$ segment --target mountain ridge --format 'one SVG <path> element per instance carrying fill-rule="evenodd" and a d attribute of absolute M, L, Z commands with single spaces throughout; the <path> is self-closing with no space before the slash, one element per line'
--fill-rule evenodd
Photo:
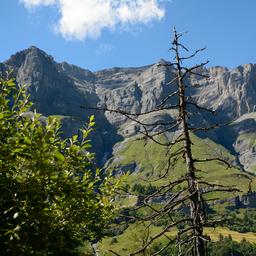
<path fill-rule="evenodd" d="M 60 115 L 73 117 L 65 119 L 66 135 L 76 132 L 89 115 L 95 114 L 97 123 L 97 128 L 94 148 L 102 163 L 112 155 L 112 150 L 117 141 L 121 141 L 125 138 L 139 134 L 139 128 L 124 116 L 113 113 L 89 110 L 89 107 L 105 106 L 111 109 L 121 109 L 129 112 L 138 113 L 152 110 L 170 92 L 168 83 L 173 79 L 172 69 L 166 65 L 167 61 L 161 60 L 157 63 L 140 67 L 115 67 L 94 72 L 65 62 L 57 63 L 53 57 L 36 47 L 32 46 L 13 55 L 7 60 L 0 64 L 0 71 L 11 70 L 19 83 L 30 84 L 29 92 L 37 110 L 44 115 Z M 220 66 L 205 68 L 200 71 L 211 77 L 207 80 L 192 75 L 187 82 L 194 85 L 190 92 L 195 101 L 203 107 L 210 107 L 218 113 L 217 117 L 204 116 L 208 123 L 219 123 L 232 121 L 240 118 L 244 115 L 256 112 L 256 64 L 249 63 L 231 69 Z M 231 150 L 238 156 L 246 170 L 255 171 L 256 158 L 254 150 L 254 140 L 255 118 L 248 118 L 243 122 L 239 122 L 227 128 L 228 133 L 232 134 L 232 139 L 225 138 L 221 129 L 209 135 L 213 140 Z M 173 113 L 168 113 L 161 117 L 149 116 L 148 119 L 161 118 L 172 118 Z M 249 134 L 243 138 L 243 144 L 239 143 L 242 134 Z M 251 163 L 248 167 L 247 161 Z"/>
<path fill-rule="evenodd" d="M 10 56 L 7 60 L 3 60 L 1 63 L 6 63 L 13 57 L 18 54 L 18 55 L 24 52 L 24 53 L 28 52 L 32 50 L 35 50 L 45 55 L 54 61 L 55 63 L 60 64 L 64 63 L 69 65 L 71 66 L 78 67 L 78 68 L 83 70 L 93 72 L 91 73 L 96 73 L 107 70 L 118 69 L 138 69 L 146 67 L 149 67 L 155 64 L 160 63 L 163 61 L 167 63 L 170 63 L 170 61 L 160 58 L 156 63 L 150 64 L 146 64 L 142 66 L 135 66 L 137 67 L 129 66 L 115 66 L 107 68 L 100 69 L 95 71 L 92 71 L 84 67 L 80 67 L 79 65 L 73 63 L 69 63 L 65 61 L 57 62 L 54 57 L 50 54 L 46 53 L 47 52 L 34 45 L 32 45 L 22 50 L 18 51 Z M 225 71 L 230 71 L 235 69 L 239 69 L 241 67 L 249 65 L 250 66 L 251 65 L 255 66 L 256 64 L 256 63 L 245 63 L 237 66 L 231 67 L 217 65 L 213 66 L 207 66 L 207 69 L 217 69 L 219 68 L 227 70 Z"/>

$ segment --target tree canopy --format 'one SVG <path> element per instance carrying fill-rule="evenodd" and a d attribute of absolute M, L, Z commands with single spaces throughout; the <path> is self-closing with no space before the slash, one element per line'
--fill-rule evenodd
<path fill-rule="evenodd" d="M 1 195 L 0 202 L 0 249 L 2 255 L 77 255 L 76 249 L 84 240 L 91 241 L 96 241 L 103 236 L 103 230 L 111 214 L 112 207 L 110 202 L 111 194 L 115 188 L 108 177 L 104 177 L 102 173 L 93 165 L 93 154 L 88 152 L 90 145 L 88 136 L 94 125 L 94 117 L 90 118 L 89 122 L 81 131 L 79 135 L 75 135 L 68 139 L 60 139 L 60 122 L 54 118 L 50 117 L 46 118 L 36 113 L 29 112 L 32 106 L 26 93 L 26 86 L 17 85 L 14 79 L 6 79 L 0 78 L 0 191 Z"/>

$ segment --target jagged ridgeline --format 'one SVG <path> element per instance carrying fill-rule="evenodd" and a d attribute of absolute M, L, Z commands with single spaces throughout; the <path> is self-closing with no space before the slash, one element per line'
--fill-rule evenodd
<path fill-rule="evenodd" d="M 53 115 L 61 119 L 63 123 L 63 137 L 77 132 L 89 115 L 95 114 L 97 126 L 92 138 L 93 146 L 92 150 L 96 153 L 98 162 L 102 166 L 107 163 L 108 167 L 115 168 L 116 173 L 129 171 L 134 173 L 130 178 L 133 185 L 138 176 L 149 177 L 151 170 L 160 170 L 164 157 L 163 149 L 157 149 L 157 146 L 148 144 L 144 149 L 143 142 L 134 140 L 140 132 L 140 128 L 121 114 L 92 110 L 88 107 L 102 106 L 112 109 L 117 109 L 135 113 L 150 111 L 169 93 L 168 84 L 172 79 L 172 69 L 166 65 L 155 64 L 136 68 L 113 68 L 94 72 L 66 63 L 56 63 L 52 57 L 34 46 L 30 48 L 17 53 L 8 60 L 0 64 L 0 71 L 11 70 L 19 83 L 31 85 L 28 90 L 36 110 L 46 116 Z M 193 135 L 197 154 L 221 156 L 231 161 L 236 168 L 227 171 L 220 163 L 211 166 L 211 173 L 206 174 L 211 180 L 225 179 L 240 185 L 246 191 L 248 184 L 248 176 L 244 171 L 256 173 L 256 122 L 256 64 L 248 64 L 232 69 L 221 67 L 206 68 L 200 71 L 211 78 L 207 80 L 191 76 L 189 83 L 196 85 L 190 93 L 199 105 L 216 110 L 217 116 L 205 115 L 198 116 L 205 124 L 231 122 L 226 126 L 207 133 L 201 132 Z M 175 111 L 166 111 L 159 115 L 150 114 L 142 117 L 150 121 L 173 119 L 176 115 Z M 175 134 L 167 134 L 162 140 L 169 140 Z M 154 154 L 154 158 L 149 159 L 148 155 Z M 165 60 L 159 60 L 160 64 L 165 64 Z"/>

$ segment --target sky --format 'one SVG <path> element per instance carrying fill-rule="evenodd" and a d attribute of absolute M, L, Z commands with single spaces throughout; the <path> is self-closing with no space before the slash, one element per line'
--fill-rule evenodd
<path fill-rule="evenodd" d="M 183 42 L 191 51 L 204 47 L 208 48 L 194 60 L 195 64 L 209 59 L 209 66 L 225 66 L 231 68 L 248 63 L 256 63 L 256 0 L 251 0 L 0 0 L 1 41 L 0 46 L 0 62 L 7 60 L 11 55 L 33 45 L 52 55 L 57 62 L 65 61 L 94 71 L 112 67 L 130 67 L 141 66 L 155 63 L 161 59 L 172 60 L 169 50 L 174 25 L 179 32 L 187 32 L 183 38 Z"/>

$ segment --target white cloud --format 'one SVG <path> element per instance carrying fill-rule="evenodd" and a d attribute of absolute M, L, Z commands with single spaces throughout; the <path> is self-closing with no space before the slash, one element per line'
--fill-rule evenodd
<path fill-rule="evenodd" d="M 157 2 L 158 1 L 147 0 L 149 1 L 142 0 L 139 0 L 135 1 L 126 1 L 120 4 L 120 6 L 116 9 L 118 15 L 117 15 L 121 22 L 136 23 L 146 23 L 153 19 L 157 18 L 158 19 L 162 18 L 164 15 L 164 10 L 160 8 Z"/>
<path fill-rule="evenodd" d="M 61 18 L 56 28 L 65 38 L 70 39 L 77 39 L 82 40 L 86 38 L 95 38 L 99 37 L 101 32 L 103 28 L 114 28 L 115 22 L 114 12 L 110 1 L 94 0 L 61 0 Z"/>
<path fill-rule="evenodd" d="M 123 27 L 138 24 L 146 24 L 154 20 L 159 20 L 164 17 L 165 13 L 164 7 L 160 3 L 164 0 L 19 0 L 28 8 L 40 6 L 56 4 L 58 6 L 60 13 L 60 19 L 54 29 L 66 39 L 72 39 L 83 40 L 89 38 L 96 38 L 100 36 L 103 29 L 107 28 L 113 30 L 118 26 Z"/>

